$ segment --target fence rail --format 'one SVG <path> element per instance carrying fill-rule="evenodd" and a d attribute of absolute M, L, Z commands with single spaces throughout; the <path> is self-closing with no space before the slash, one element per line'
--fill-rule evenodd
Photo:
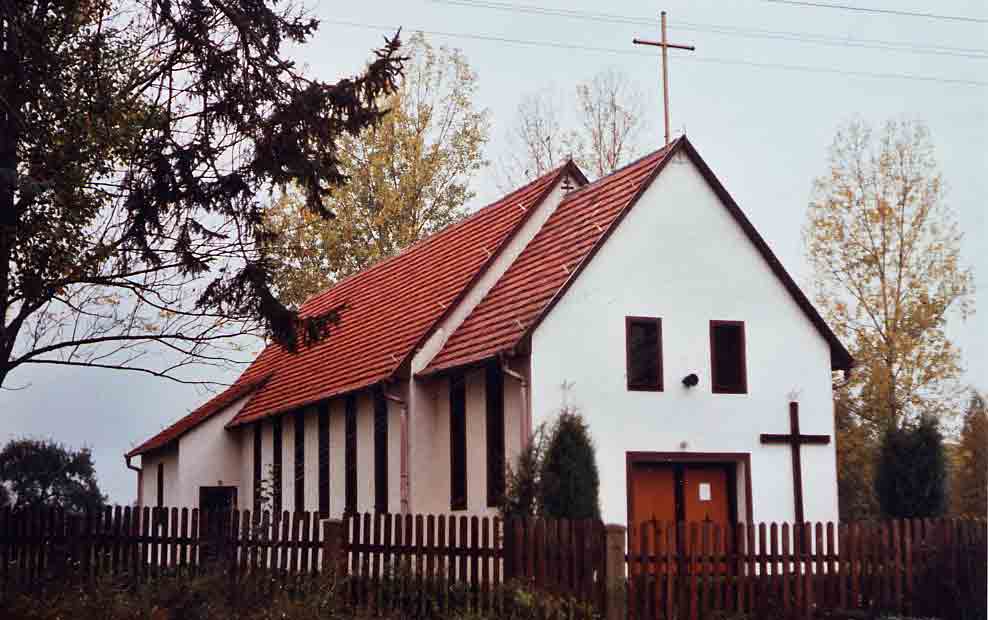
<path fill-rule="evenodd" d="M 428 613 L 428 605 L 448 605 L 452 594 L 476 610 L 499 606 L 502 586 L 517 583 L 601 608 L 606 594 L 603 567 L 604 528 L 599 521 L 524 519 L 503 521 L 499 518 L 440 515 L 356 514 L 339 521 L 322 520 L 318 512 L 280 513 L 241 511 L 210 513 L 194 509 L 109 507 L 98 513 L 71 516 L 56 508 L 25 511 L 0 510 L 0 596 L 13 591 L 35 591 L 68 574 L 85 580 L 116 576 L 138 584 L 162 575 L 194 575 L 221 568 L 234 583 L 261 574 L 298 585 L 300 580 L 332 569 L 347 579 L 347 593 L 354 605 L 381 610 L 400 605 Z"/>
<path fill-rule="evenodd" d="M 37 591 L 66 579 L 93 580 L 108 576 L 136 584 L 164 576 L 191 576 L 220 569 L 235 586 L 255 587 L 260 582 L 303 589 L 314 576 L 331 571 L 345 579 L 345 593 L 351 605 L 384 613 L 398 608 L 423 617 L 456 603 L 480 610 L 504 609 L 504 586 L 519 583 L 541 593 L 578 601 L 611 619 L 695 620 L 733 614 L 764 615 L 768 609 L 787 617 L 804 617 L 832 610 L 877 610 L 953 617 L 949 608 L 967 604 L 985 605 L 988 576 L 988 531 L 985 520 L 919 520 L 845 524 L 757 524 L 723 528 L 713 523 L 643 523 L 627 538 L 623 528 L 605 527 L 600 521 L 483 518 L 454 515 L 351 515 L 340 521 L 323 520 L 318 513 L 208 512 L 186 509 L 113 507 L 97 513 L 73 515 L 54 509 L 23 511 L 0 510 L 0 599 L 14 592 Z"/>
<path fill-rule="evenodd" d="M 825 523 L 740 525 L 724 528 L 712 523 L 675 523 L 645 522 L 636 529 L 626 559 L 629 581 L 628 607 L 630 618 L 692 619 L 728 614 L 781 615 L 785 617 L 809 617 L 818 612 L 836 610 L 861 610 L 912 613 L 938 612 L 937 617 L 954 617 L 949 611 L 952 605 L 985 605 L 988 564 L 985 521 L 941 519 L 842 524 Z"/>

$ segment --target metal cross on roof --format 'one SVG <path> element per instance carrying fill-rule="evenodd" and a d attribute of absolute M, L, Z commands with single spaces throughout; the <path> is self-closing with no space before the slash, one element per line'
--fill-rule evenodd
<path fill-rule="evenodd" d="M 667 39 L 666 12 L 662 10 L 661 15 L 661 41 L 653 41 L 636 38 L 632 40 L 634 44 L 661 47 L 663 93 L 664 109 L 665 143 L 668 146 L 671 140 L 668 80 L 667 53 L 669 48 L 680 49 L 691 51 L 695 50 L 695 46 L 670 43 Z"/>

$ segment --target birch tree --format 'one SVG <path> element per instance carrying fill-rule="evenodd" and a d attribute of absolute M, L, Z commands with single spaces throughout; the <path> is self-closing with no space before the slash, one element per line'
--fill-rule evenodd
<path fill-rule="evenodd" d="M 925 415 L 942 416 L 957 412 L 962 389 L 958 382 L 962 367 L 960 350 L 946 335 L 948 319 L 964 318 L 973 311 L 973 275 L 962 263 L 960 252 L 962 236 L 945 196 L 944 184 L 928 129 L 919 122 L 890 121 L 876 132 L 862 122 L 851 122 L 839 130 L 829 152 L 829 172 L 817 179 L 804 233 L 808 258 L 815 275 L 818 306 L 843 340 L 849 344 L 856 361 L 844 403 L 858 421 L 881 431 Z"/>

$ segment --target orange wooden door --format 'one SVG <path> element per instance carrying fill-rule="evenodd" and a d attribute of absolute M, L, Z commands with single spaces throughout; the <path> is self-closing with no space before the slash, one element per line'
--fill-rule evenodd
<path fill-rule="evenodd" d="M 639 534 L 643 522 L 658 521 L 664 523 L 676 521 L 676 479 L 674 466 L 665 464 L 638 463 L 634 465 L 631 471 L 631 498 L 629 520 L 629 536 L 630 552 L 640 552 Z"/>
<path fill-rule="evenodd" d="M 728 487 L 728 469 L 718 465 L 689 465 L 684 468 L 683 479 L 684 516 L 686 522 L 698 522 L 709 521 L 719 524 L 722 528 L 730 526 L 730 495 Z"/>

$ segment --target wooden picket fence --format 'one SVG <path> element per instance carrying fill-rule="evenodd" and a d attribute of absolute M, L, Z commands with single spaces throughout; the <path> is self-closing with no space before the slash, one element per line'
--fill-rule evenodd
<path fill-rule="evenodd" d="M 984 520 L 922 520 L 851 524 L 763 524 L 723 528 L 711 523 L 645 523 L 636 529 L 626 549 L 623 528 L 606 528 L 598 521 L 481 518 L 464 516 L 359 514 L 340 521 L 322 520 L 317 513 L 224 512 L 210 513 L 186 509 L 113 508 L 77 517 L 55 509 L 24 511 L 0 510 L 0 601 L 11 593 L 40 591 L 68 580 L 93 581 L 108 577 L 133 585 L 165 576 L 181 577 L 223 571 L 233 587 L 273 587 L 303 594 L 326 573 L 341 577 L 348 605 L 386 615 L 397 609 L 410 616 L 428 617 L 450 607 L 500 611 L 510 602 L 509 589 L 519 584 L 539 593 L 539 600 L 574 601 L 584 610 L 614 618 L 688 620 L 744 614 L 756 617 L 808 617 L 838 610 L 892 611 L 945 618 L 960 617 L 959 606 L 985 606 L 988 575 L 988 531 Z"/>
<path fill-rule="evenodd" d="M 971 605 L 984 609 L 988 571 L 986 521 L 942 519 L 845 524 L 763 524 L 723 528 L 711 523 L 643 523 L 637 530 L 627 554 L 629 618 L 640 619 L 696 619 L 748 613 L 758 617 L 808 617 L 825 612 L 850 611 L 876 611 L 934 615 L 940 618 L 961 617 L 960 606 Z"/>
<path fill-rule="evenodd" d="M 330 570 L 344 578 L 351 605 L 381 612 L 398 608 L 427 617 L 438 608 L 456 605 L 476 609 L 498 609 L 502 605 L 505 586 L 523 585 L 593 609 L 602 607 L 605 594 L 603 563 L 604 530 L 600 521 L 503 520 L 476 516 L 358 514 L 336 521 L 322 520 L 317 512 L 272 514 L 268 512 L 234 511 L 215 513 L 186 509 L 115 507 L 76 517 L 56 509 L 22 511 L 0 510 L 0 599 L 9 592 L 39 591 L 48 584 L 69 578 L 87 580 L 110 577 L 138 584 L 164 575 L 192 576 L 219 568 L 228 575 L 232 584 L 276 583 L 303 591 L 308 578 Z"/>

